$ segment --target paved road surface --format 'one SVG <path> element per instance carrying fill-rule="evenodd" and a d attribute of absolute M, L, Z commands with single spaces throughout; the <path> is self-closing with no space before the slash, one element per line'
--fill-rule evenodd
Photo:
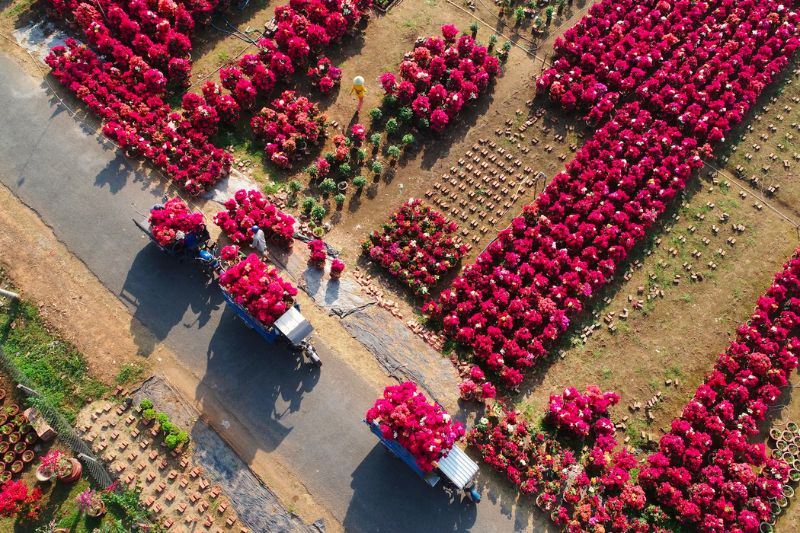
<path fill-rule="evenodd" d="M 317 500 L 325 505 L 348 531 L 508 531 L 525 528 L 531 519 L 528 509 L 509 509 L 484 486 L 485 500 L 478 506 L 450 502 L 444 490 L 427 488 L 407 467 L 388 456 L 360 420 L 379 391 L 333 357 L 323 344 L 319 347 L 324 364 L 320 372 L 298 364 L 283 349 L 266 345 L 256 334 L 247 330 L 226 308 L 218 290 L 207 284 L 191 264 L 180 264 L 150 246 L 130 219 L 147 210 L 161 195 L 141 173 L 134 171 L 124 155 L 106 146 L 55 103 L 39 83 L 27 75 L 9 58 L 0 54 L 0 179 L 24 202 L 36 211 L 63 241 L 160 341 L 164 341 L 198 378 L 198 395 L 202 401 L 202 390 L 213 390 L 257 437 L 262 447 L 295 473 Z M 141 349 L 148 351 L 146 336 L 140 336 Z"/>

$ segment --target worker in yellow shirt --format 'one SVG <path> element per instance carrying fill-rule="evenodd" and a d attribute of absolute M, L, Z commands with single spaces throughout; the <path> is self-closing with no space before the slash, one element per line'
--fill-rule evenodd
<path fill-rule="evenodd" d="M 349 94 L 355 94 L 358 100 L 358 103 L 356 113 L 359 113 L 362 107 L 364 98 L 366 91 L 364 78 L 361 76 L 357 76 L 353 79 L 353 83 Z"/>

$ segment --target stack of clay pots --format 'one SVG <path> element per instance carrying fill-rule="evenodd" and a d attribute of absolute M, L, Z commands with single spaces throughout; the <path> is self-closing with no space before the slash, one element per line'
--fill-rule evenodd
<path fill-rule="evenodd" d="M 800 481 L 800 425 L 794 422 L 776 423 L 770 431 L 770 436 L 773 443 L 771 452 L 773 457 L 784 460 L 790 466 L 789 481 L 783 488 L 783 497 L 771 500 L 772 516 L 771 520 L 761 524 L 760 529 L 761 533 L 771 533 L 774 528 L 775 521 L 788 507 L 795 494 L 795 487 Z"/>
<path fill-rule="evenodd" d="M 4 483 L 20 473 L 35 457 L 35 453 L 32 448 L 37 439 L 37 435 L 20 409 L 18 405 L 12 404 L 7 405 L 5 401 L 6 391 L 0 388 L 0 440 L 0 484 Z"/>

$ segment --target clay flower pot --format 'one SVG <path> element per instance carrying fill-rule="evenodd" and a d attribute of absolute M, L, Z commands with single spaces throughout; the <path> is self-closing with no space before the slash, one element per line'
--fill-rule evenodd
<path fill-rule="evenodd" d="M 6 397 L 7 394 L 5 389 L 0 388 L 0 402 L 4 401 Z"/>
<path fill-rule="evenodd" d="M 22 454 L 22 461 L 27 464 L 28 463 L 32 462 L 35 457 L 35 453 L 33 450 L 27 449 Z"/>
<path fill-rule="evenodd" d="M 20 473 L 23 469 L 24 468 L 24 464 L 21 460 L 17 460 L 12 463 L 11 466 L 10 471 L 11 469 L 12 474 L 16 474 Z"/>
<path fill-rule="evenodd" d="M 14 462 L 16 458 L 16 454 L 12 451 L 7 451 L 3 456 L 3 462 L 8 466 Z"/>
<path fill-rule="evenodd" d="M 14 430 L 14 429 L 11 424 L 7 423 L 1 426 L 0 427 L 0 433 L 4 435 L 10 435 Z"/>
<path fill-rule="evenodd" d="M 0 485 L 8 481 L 12 478 L 12 473 L 9 471 L 5 470 L 5 471 L 0 472 Z"/>
<path fill-rule="evenodd" d="M 770 436 L 773 440 L 777 441 L 783 433 L 782 430 L 776 427 L 773 427 L 770 431 Z"/>
<path fill-rule="evenodd" d="M 27 434 L 31 433 L 35 430 L 34 429 L 32 425 L 27 422 L 20 426 L 20 433 L 27 435 Z"/>
<path fill-rule="evenodd" d="M 798 426 L 798 424 L 793 422 L 789 422 L 787 425 L 787 430 L 797 435 L 800 431 L 800 426 Z"/>
<path fill-rule="evenodd" d="M 58 476 L 58 480 L 67 483 L 71 483 L 77 481 L 80 477 L 82 473 L 82 464 L 78 460 L 74 458 L 70 458 L 69 460 L 72 466 L 72 471 L 68 474 L 63 476 L 59 474 Z"/>
<path fill-rule="evenodd" d="M 35 433 L 27 433 L 24 438 L 24 440 L 26 444 L 31 445 L 35 443 L 38 437 Z"/>
<path fill-rule="evenodd" d="M 96 518 L 100 517 L 106 514 L 106 507 L 104 502 L 100 501 L 100 505 L 94 508 L 87 510 L 86 514 L 91 517 Z"/>
<path fill-rule="evenodd" d="M 10 444 L 7 442 L 0 442 L 0 456 L 4 455 L 10 448 Z"/>
<path fill-rule="evenodd" d="M 47 482 L 53 480 L 54 474 L 43 471 L 39 465 L 36 470 L 35 474 L 38 482 Z"/>
<path fill-rule="evenodd" d="M 793 498 L 795 494 L 794 489 L 789 485 L 784 485 L 782 491 L 784 496 L 789 499 Z"/>
<path fill-rule="evenodd" d="M 19 432 L 15 432 L 8 435 L 8 440 L 11 444 L 15 444 L 19 442 L 22 438 L 22 436 Z"/>
<path fill-rule="evenodd" d="M 2 413 L 0 413 L 0 426 L 2 426 L 6 424 L 8 420 L 8 416 L 6 414 Z"/>
<path fill-rule="evenodd" d="M 4 408 L 4 412 L 10 417 L 12 417 L 16 416 L 19 412 L 19 407 L 17 404 L 13 404 L 8 407 Z"/>
<path fill-rule="evenodd" d="M 16 443 L 13 447 L 13 451 L 18 454 L 20 454 L 27 450 L 27 445 L 23 442 L 21 441 Z"/>

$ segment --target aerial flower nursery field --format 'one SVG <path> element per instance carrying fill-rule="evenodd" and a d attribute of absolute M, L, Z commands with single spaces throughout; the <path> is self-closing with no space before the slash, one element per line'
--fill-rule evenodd
<path fill-rule="evenodd" d="M 413 383 L 392 384 L 366 413 L 366 422 L 405 448 L 424 474 L 435 471 L 460 439 L 488 482 L 564 531 L 681 531 L 765 533 L 800 529 L 795 491 L 800 489 L 800 401 L 793 392 L 800 353 L 800 87 L 800 6 L 775 0 L 622 0 L 578 1 L 298 0 L 264 2 L 71 0 L 14 1 L 3 10 L 2 32 L 45 17 L 71 37 L 47 54 L 48 81 L 126 154 L 172 185 L 177 196 L 151 215 L 155 241 L 164 246 L 207 227 L 226 241 L 220 284 L 240 306 L 268 327 L 295 305 L 300 286 L 246 248 L 260 235 L 288 255 L 307 248 L 292 241 L 302 235 L 312 255 L 309 265 L 325 273 L 326 245 L 339 250 L 327 275 L 336 280 L 352 277 L 456 367 L 460 413 L 451 415 Z M 233 179 L 250 182 L 219 205 L 202 199 Z"/>

